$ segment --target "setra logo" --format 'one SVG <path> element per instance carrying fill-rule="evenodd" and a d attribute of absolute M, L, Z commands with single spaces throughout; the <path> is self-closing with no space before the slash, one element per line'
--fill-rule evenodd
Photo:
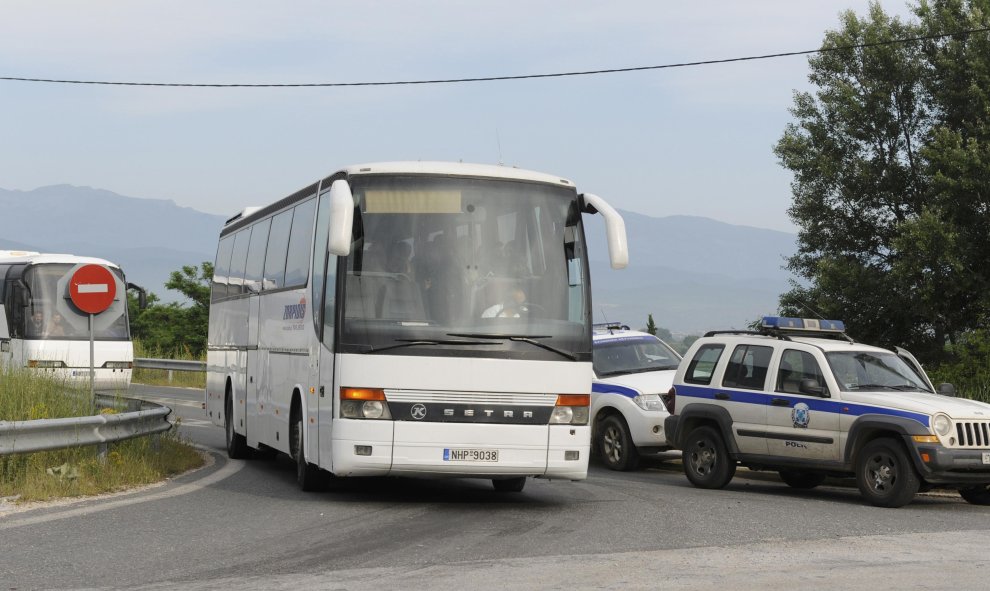
<path fill-rule="evenodd" d="M 305 318 L 306 310 L 306 298 L 301 298 L 298 304 L 286 305 L 284 308 L 283 320 L 297 320 Z"/>

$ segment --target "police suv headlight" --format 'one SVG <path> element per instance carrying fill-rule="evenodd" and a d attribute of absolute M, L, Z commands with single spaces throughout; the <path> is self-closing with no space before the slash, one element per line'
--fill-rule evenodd
<path fill-rule="evenodd" d="M 665 411 L 666 409 L 662 399 L 659 394 L 643 394 L 632 398 L 633 402 L 642 409 L 646 411 Z"/>
<path fill-rule="evenodd" d="M 950 418 L 943 414 L 933 416 L 932 425 L 936 433 L 941 436 L 946 436 L 951 432 L 952 426 L 952 422 Z"/>

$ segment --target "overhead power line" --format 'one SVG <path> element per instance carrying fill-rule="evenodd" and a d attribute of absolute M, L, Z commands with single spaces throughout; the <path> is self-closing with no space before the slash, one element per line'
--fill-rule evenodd
<path fill-rule="evenodd" d="M 7 81 L 60 84 L 123 86 L 152 87 L 231 88 L 290 88 L 313 87 L 349 87 L 447 84 L 570 77 L 609 74 L 690 67 L 770 59 L 911 43 L 988 32 L 990 26 L 940 34 L 825 48 L 760 55 L 657 65 L 553 73 L 440 79 L 385 81 L 308 83 L 180 83 L 55 79 L 0 76 L 0 80 Z"/>

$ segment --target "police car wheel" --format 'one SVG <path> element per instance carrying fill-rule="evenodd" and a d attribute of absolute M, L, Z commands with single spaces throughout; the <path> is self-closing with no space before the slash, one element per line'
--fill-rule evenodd
<path fill-rule="evenodd" d="M 981 485 L 974 487 L 966 488 L 959 491 L 961 497 L 970 504 L 986 506 L 984 505 L 990 505 L 990 485 Z"/>
<path fill-rule="evenodd" d="M 813 472 L 796 471 L 788 470 L 779 471 L 779 474 L 784 483 L 793 488 L 800 489 L 811 489 L 816 487 L 823 483 L 826 478 L 825 474 Z"/>
<path fill-rule="evenodd" d="M 499 492 L 520 492 L 523 490 L 526 483 L 526 477 L 516 477 L 518 478 L 500 479 L 493 479 L 492 482 L 494 489 Z"/>
<path fill-rule="evenodd" d="M 858 487 L 862 495 L 873 505 L 882 507 L 895 508 L 903 506 L 911 502 L 920 487 L 920 480 L 903 447 L 898 441 L 888 438 L 880 438 L 870 442 L 859 452 L 856 462 L 856 478 Z"/>
<path fill-rule="evenodd" d="M 697 487 L 709 489 L 719 489 L 725 487 L 731 480 L 736 470 L 736 463 L 729 455 L 722 436 L 716 429 L 706 426 L 695 428 L 687 437 L 683 448 L 682 459 L 685 474 L 691 483 Z"/>
<path fill-rule="evenodd" d="M 606 466 L 612 470 L 625 471 L 635 469 L 638 464 L 639 456 L 631 437 L 628 426 L 622 418 L 611 414 L 603 419 L 598 430 L 598 449 Z"/>

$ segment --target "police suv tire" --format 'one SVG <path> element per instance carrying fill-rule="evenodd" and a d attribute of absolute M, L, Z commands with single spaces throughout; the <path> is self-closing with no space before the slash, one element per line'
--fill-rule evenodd
<path fill-rule="evenodd" d="M 872 504 L 880 507 L 895 508 L 909 504 L 921 487 L 920 479 L 914 468 L 901 443 L 891 438 L 880 438 L 869 442 L 857 455 L 855 470 L 857 485 L 862 495 Z"/>
<path fill-rule="evenodd" d="M 632 440 L 628 426 L 620 416 L 610 415 L 603 419 L 598 429 L 598 450 L 607 468 L 619 471 L 626 471 L 635 469 L 639 462 L 639 454 Z"/>
<path fill-rule="evenodd" d="M 812 489 L 822 484 L 826 480 L 826 475 L 822 473 L 814 472 L 787 470 L 781 470 L 779 474 L 783 482 L 789 486 L 796 489 Z"/>
<path fill-rule="evenodd" d="M 228 457 L 232 459 L 245 459 L 249 456 L 249 452 L 244 435 L 239 434 L 234 430 L 233 403 L 231 393 L 228 391 L 225 396 L 224 416 L 225 438 Z"/>
<path fill-rule="evenodd" d="M 736 463 L 729 455 L 721 434 L 714 428 L 707 426 L 703 426 L 695 429 L 689 433 L 684 443 L 682 455 L 682 461 L 685 475 L 694 486 L 707 489 L 719 489 L 725 487 L 732 479 L 736 470 Z"/>
<path fill-rule="evenodd" d="M 979 485 L 981 486 L 972 487 L 959 490 L 960 496 L 966 501 L 971 504 L 985 506 L 990 504 L 990 485 Z"/>
<path fill-rule="evenodd" d="M 493 479 L 492 482 L 494 489 L 499 492 L 520 492 L 524 489 L 526 482 L 526 477 L 515 477 L 517 478 L 501 479 Z"/>
<path fill-rule="evenodd" d="M 328 475 L 305 459 L 305 454 L 303 448 L 303 421 L 301 413 L 297 413 L 291 425 L 290 442 L 290 450 L 296 463 L 297 482 L 301 490 L 308 492 L 322 490 L 327 486 Z"/>

